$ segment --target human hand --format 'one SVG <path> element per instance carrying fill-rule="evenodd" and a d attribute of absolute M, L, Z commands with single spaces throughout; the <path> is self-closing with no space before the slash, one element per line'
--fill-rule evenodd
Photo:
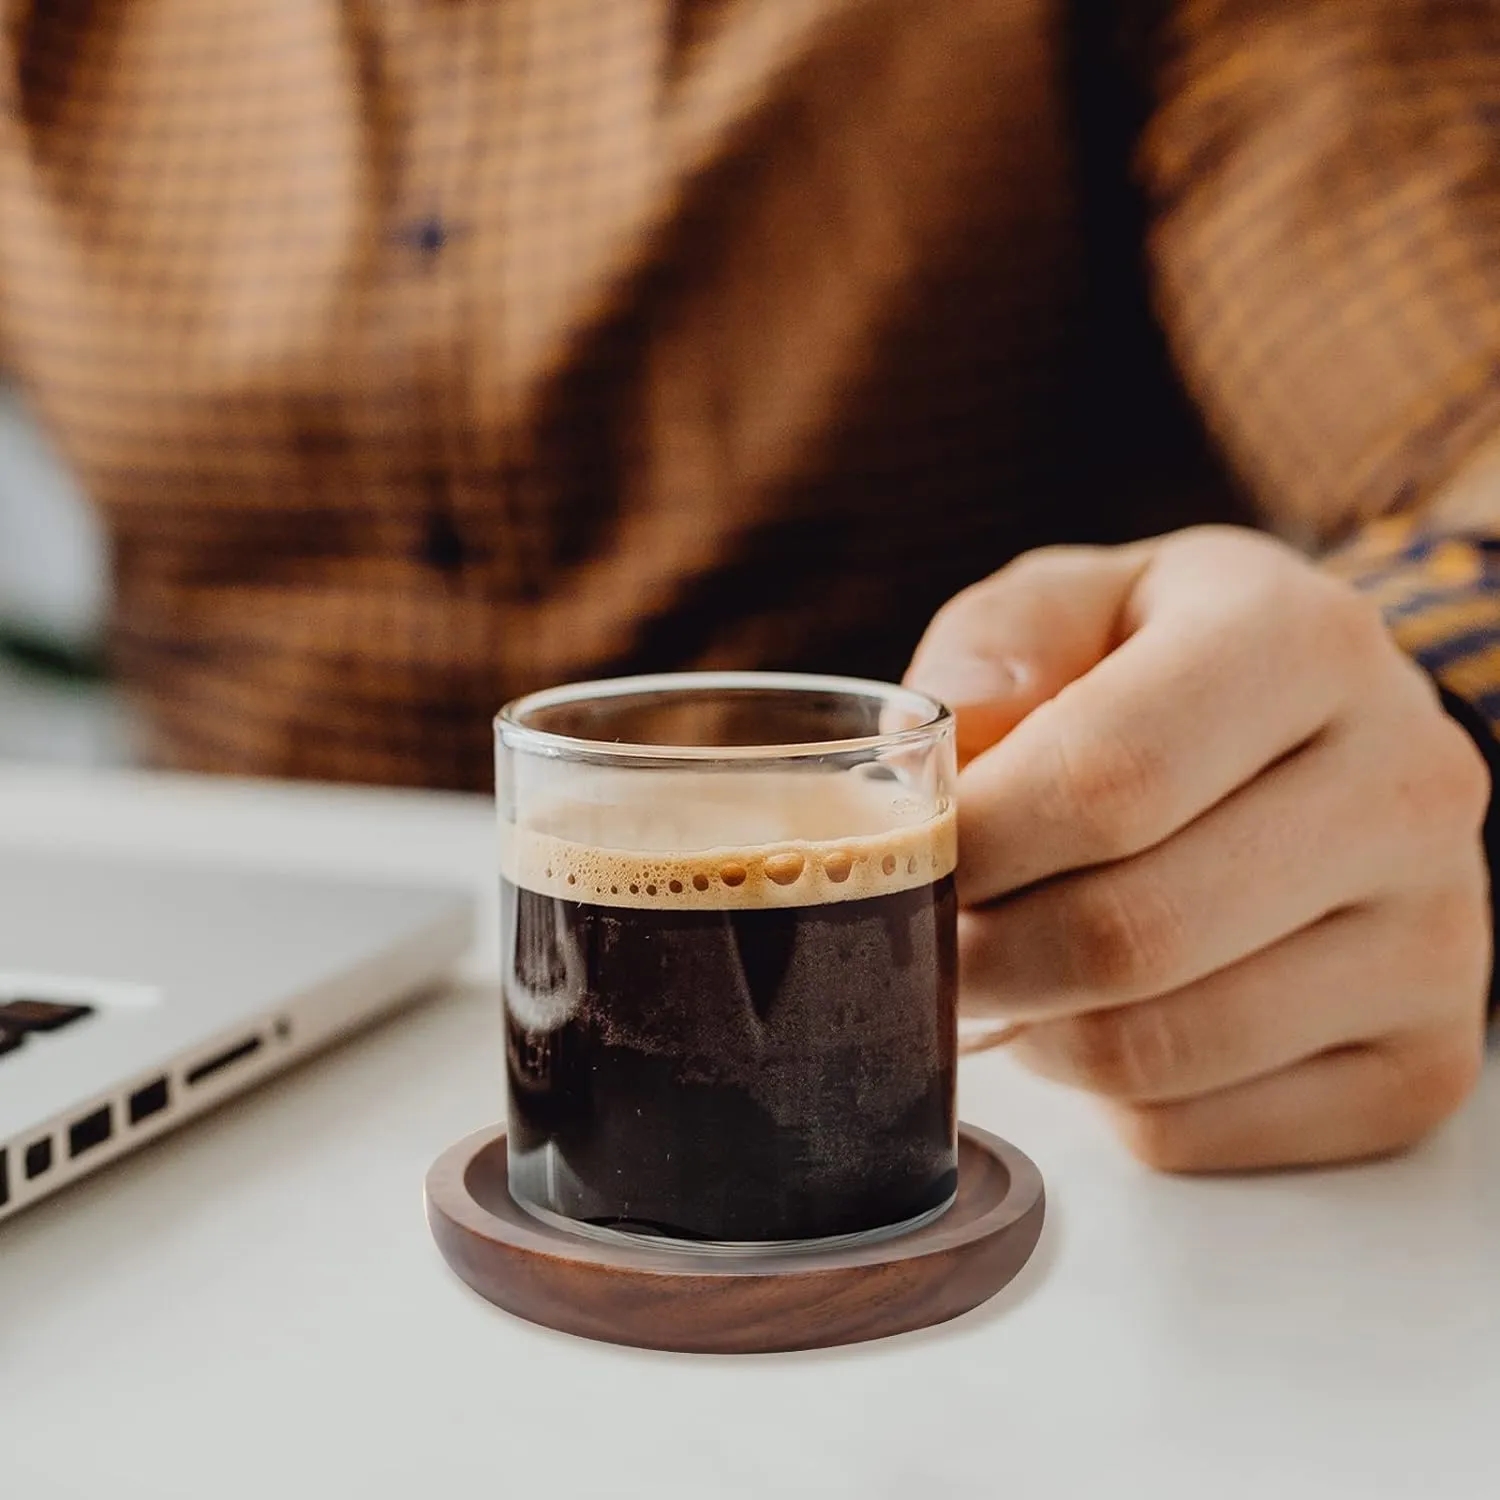
<path fill-rule="evenodd" d="M 1451 1114 L 1473 1088 L 1481 1063 L 1492 928 L 1481 832 L 1490 784 L 1481 756 L 1365 600 L 1284 546 L 1248 531 L 1204 527 L 1117 549 L 1057 548 L 1031 553 L 950 601 L 927 630 L 907 680 L 956 708 L 959 723 L 960 953 L 965 1010 L 1018 1023 L 1011 1046 L 1037 1072 L 1102 1096 L 1126 1145 L 1147 1164 L 1175 1171 L 1245 1169 L 1366 1157 L 1410 1145 Z"/>

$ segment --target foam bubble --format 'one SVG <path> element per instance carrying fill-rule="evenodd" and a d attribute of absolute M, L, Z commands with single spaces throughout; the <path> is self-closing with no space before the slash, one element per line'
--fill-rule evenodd
<path fill-rule="evenodd" d="M 636 909 L 710 910 L 800 906 L 860 900 L 926 885 L 954 871 L 957 855 L 956 817 L 950 803 L 933 815 L 904 786 L 831 774 L 763 773 L 754 777 L 659 776 L 653 783 L 631 782 L 629 799 L 562 799 L 542 806 L 528 827 L 501 824 L 502 871 L 511 884 L 565 900 Z"/>

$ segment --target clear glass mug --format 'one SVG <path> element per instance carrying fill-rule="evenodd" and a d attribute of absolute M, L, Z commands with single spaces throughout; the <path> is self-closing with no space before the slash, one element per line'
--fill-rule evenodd
<path fill-rule="evenodd" d="M 907 689 L 853 680 L 782 674 L 720 673 L 625 679 L 546 690 L 509 705 L 496 720 L 510 1192 L 531 1213 L 597 1239 L 629 1234 L 732 1255 L 877 1239 L 925 1224 L 948 1208 L 956 1189 L 956 771 L 952 715 L 938 703 Z"/>

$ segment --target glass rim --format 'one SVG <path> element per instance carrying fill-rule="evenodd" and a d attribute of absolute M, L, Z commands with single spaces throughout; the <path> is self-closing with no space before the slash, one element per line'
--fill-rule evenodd
<path fill-rule="evenodd" d="M 944 703 L 915 689 L 870 679 L 810 673 L 759 671 L 691 671 L 628 676 L 567 684 L 527 694 L 504 705 L 493 721 L 496 739 L 508 749 L 559 758 L 689 764 L 792 761 L 920 745 L 953 730 L 954 716 Z M 642 744 L 561 734 L 525 723 L 523 716 L 553 707 L 654 693 L 705 696 L 719 691 L 833 694 L 876 701 L 884 707 L 907 707 L 920 716 L 920 722 L 894 731 L 819 741 L 718 746 Z"/>

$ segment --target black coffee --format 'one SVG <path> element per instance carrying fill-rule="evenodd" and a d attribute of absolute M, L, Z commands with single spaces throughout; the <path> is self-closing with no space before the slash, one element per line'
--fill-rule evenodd
<path fill-rule="evenodd" d="M 518 1197 L 573 1220 L 684 1239 L 769 1242 L 839 1235 L 897 1224 L 944 1205 L 955 1192 L 956 953 L 951 821 L 891 836 L 727 854 L 630 856 L 551 840 L 511 862 L 501 892 L 512 1188 Z"/>

